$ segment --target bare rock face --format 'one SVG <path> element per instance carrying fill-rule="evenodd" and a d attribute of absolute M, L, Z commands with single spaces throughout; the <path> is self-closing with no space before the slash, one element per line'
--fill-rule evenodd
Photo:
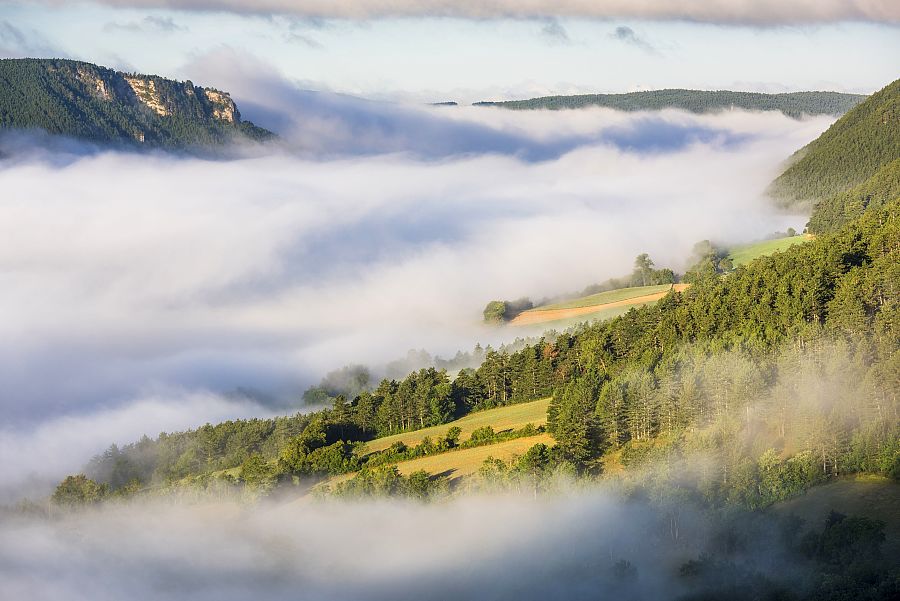
<path fill-rule="evenodd" d="M 97 74 L 84 69 L 77 69 L 77 75 L 78 79 L 90 87 L 92 87 L 98 97 L 105 100 L 112 100 L 112 95 L 104 79 Z"/>
<path fill-rule="evenodd" d="M 206 87 L 203 91 L 206 98 L 212 105 L 212 114 L 214 118 L 232 123 L 241 120 L 235 104 L 228 93 L 222 92 Z"/>
<path fill-rule="evenodd" d="M 168 116 L 170 112 L 163 102 L 161 97 L 152 78 L 143 78 L 131 76 L 125 76 L 125 79 L 133 91 L 138 100 L 155 112 L 161 116 Z"/>

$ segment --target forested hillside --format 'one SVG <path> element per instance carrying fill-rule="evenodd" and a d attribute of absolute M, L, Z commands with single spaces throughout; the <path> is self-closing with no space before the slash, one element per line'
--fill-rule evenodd
<path fill-rule="evenodd" d="M 0 64 L 0 129 L 35 129 L 95 142 L 122 145 L 180 149 L 214 147 L 242 138 L 256 140 L 270 139 L 274 134 L 242 119 L 235 104 L 226 92 L 195 86 L 191 81 L 177 82 L 156 76 L 124 73 L 83 62 L 53 59 L 1 59 Z"/>
<path fill-rule="evenodd" d="M 572 109 L 595 106 L 627 111 L 679 109 L 697 113 L 708 113 L 734 109 L 769 111 L 779 111 L 790 117 L 799 118 L 804 115 L 842 115 L 865 99 L 863 95 L 828 92 L 802 92 L 771 94 L 751 92 L 689 90 L 683 89 L 666 89 L 618 94 L 592 94 L 541 97 L 525 100 L 474 103 L 479 106 L 495 106 L 516 110 L 547 109 L 551 110 Z"/>
<path fill-rule="evenodd" d="M 241 467 L 236 476 L 290 482 L 289 476 L 326 476 L 449 450 L 455 441 L 432 441 L 415 449 L 389 449 L 374 462 L 353 442 L 436 424 L 473 411 L 553 396 L 547 418 L 557 445 L 544 456 L 546 473 L 562 465 L 589 478 L 620 465 L 629 470 L 649 461 L 687 461 L 684 471 L 698 467 L 686 459 L 696 452 L 714 460 L 703 462 L 705 494 L 751 507 L 767 504 L 839 475 L 861 471 L 900 476 L 900 435 L 898 415 L 900 359 L 900 199 L 873 209 L 839 231 L 735 269 L 726 277 L 707 272 L 688 290 L 615 319 L 541 341 L 514 353 L 488 351 L 479 369 L 463 370 L 452 382 L 445 372 L 424 369 L 400 381 L 385 380 L 375 389 L 308 416 L 232 422 L 113 449 L 93 463 L 88 473 L 114 488 L 167 485 L 190 475 L 209 486 L 218 470 Z M 768 492 L 758 479 L 770 477 L 782 482 Z"/>
<path fill-rule="evenodd" d="M 847 113 L 818 138 L 796 153 L 787 169 L 773 183 L 771 193 L 784 205 L 807 204 L 811 205 L 865 183 L 868 179 L 876 176 L 880 170 L 900 157 L 900 79 L 887 86 Z M 868 186 L 868 194 L 872 187 L 885 183 L 891 177 L 889 173 L 884 173 Z M 835 205 L 846 201 L 835 200 Z M 895 167 L 889 169 L 896 173 Z"/>
<path fill-rule="evenodd" d="M 900 196 L 900 157 L 878 169 L 873 176 L 858 185 L 817 202 L 813 209 L 808 225 L 809 231 L 816 233 L 835 231 L 845 224 L 861 215 L 869 208 L 879 207 Z"/>

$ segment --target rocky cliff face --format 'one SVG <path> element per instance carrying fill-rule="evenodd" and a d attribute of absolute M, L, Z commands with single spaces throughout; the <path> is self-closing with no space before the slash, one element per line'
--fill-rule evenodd
<path fill-rule="evenodd" d="M 99 99 L 112 102 L 123 102 L 133 104 L 141 104 L 160 116 L 168 116 L 180 113 L 195 116 L 200 108 L 199 114 L 230 123 L 240 122 L 240 114 L 229 94 L 212 88 L 205 88 L 194 86 L 191 81 L 179 82 L 149 75 L 123 73 L 85 63 L 74 63 L 70 65 L 60 65 L 50 70 L 63 77 L 74 75 L 75 79 L 83 84 L 87 91 Z"/>

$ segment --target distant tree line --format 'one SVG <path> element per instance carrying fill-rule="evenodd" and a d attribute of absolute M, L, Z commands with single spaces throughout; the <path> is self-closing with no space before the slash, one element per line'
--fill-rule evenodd
<path fill-rule="evenodd" d="M 627 111 L 679 109 L 701 114 L 736 109 L 766 111 L 779 111 L 792 118 L 799 118 L 805 115 L 842 115 L 864 100 L 867 96 L 832 92 L 802 92 L 771 94 L 753 92 L 709 91 L 678 89 L 666 89 L 616 94 L 591 94 L 543 97 L 524 100 L 489 102 L 476 102 L 476 106 L 493 106 L 516 110 L 529 110 L 544 109 L 551 110 L 574 109 L 595 106 Z"/>

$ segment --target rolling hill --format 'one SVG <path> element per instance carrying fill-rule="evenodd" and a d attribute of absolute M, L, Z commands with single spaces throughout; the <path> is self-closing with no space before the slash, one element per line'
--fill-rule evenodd
<path fill-rule="evenodd" d="M 488 101 L 474 103 L 478 106 L 493 106 L 515 110 L 549 110 L 572 109 L 595 106 L 627 111 L 679 109 L 697 113 L 712 113 L 733 109 L 756 110 L 762 111 L 777 110 L 790 117 L 799 118 L 804 115 L 842 115 L 865 99 L 863 95 L 816 91 L 773 94 L 750 92 L 690 90 L 684 89 L 666 89 L 616 94 L 595 94 L 550 96 L 521 100 L 492 102 Z"/>
<path fill-rule="evenodd" d="M 156 76 L 121 72 L 84 62 L 55 59 L 0 59 L 0 129 L 43 130 L 51 134 L 118 146 L 172 149 L 207 149 L 222 146 L 237 140 L 263 141 L 274 137 L 273 133 L 241 119 L 240 112 L 228 93 L 212 88 L 195 86 L 191 81 L 179 82 Z"/>

